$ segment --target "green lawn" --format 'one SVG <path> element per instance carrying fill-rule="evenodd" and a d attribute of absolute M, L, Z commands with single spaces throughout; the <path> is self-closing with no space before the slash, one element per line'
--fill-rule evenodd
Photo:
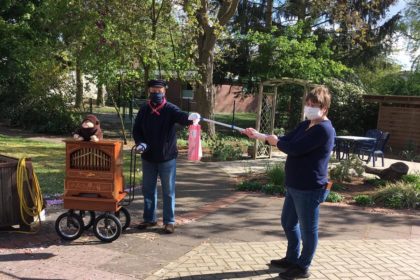
<path fill-rule="evenodd" d="M 64 189 L 65 151 L 65 144 L 46 141 L 39 141 L 31 140 L 21 137 L 14 137 L 0 134 L 0 154 L 16 158 L 23 158 L 21 157 L 31 158 L 34 166 L 35 172 L 37 174 L 42 191 L 44 195 L 49 195 L 62 194 Z M 255 113 L 239 113 L 235 115 L 235 125 L 243 128 L 255 126 Z M 127 186 L 129 182 L 130 156 L 130 151 L 124 151 L 124 175 Z M 231 114 L 216 114 L 216 120 L 230 124 L 232 116 Z M 183 136 L 179 141 L 178 145 L 186 147 L 188 137 L 185 132 Z M 216 126 L 219 132 L 227 132 L 228 135 L 231 134 L 231 129 Z M 235 132 L 235 136 L 243 140 L 247 139 Z M 137 165 L 141 170 L 141 161 Z M 205 142 L 202 146 L 206 146 Z"/>
<path fill-rule="evenodd" d="M 31 158 L 33 163 L 34 169 L 38 177 L 43 194 L 49 194 L 62 193 L 64 185 L 65 154 L 64 143 L 53 143 L 45 141 L 36 141 L 30 140 L 20 137 L 13 137 L 2 135 L 0 135 L 0 154 L 1 154 L 16 158 Z"/>
<path fill-rule="evenodd" d="M 234 125 L 243 128 L 251 127 L 255 127 L 256 121 L 256 113 L 236 113 L 235 116 Z M 223 122 L 223 123 L 232 124 L 232 114 L 230 113 L 217 113 L 219 114 L 215 114 L 215 117 L 216 121 Z M 221 127 L 217 127 L 218 130 Z"/>
<path fill-rule="evenodd" d="M 114 107 L 113 106 L 109 106 L 97 107 L 95 104 L 92 108 L 92 113 L 94 114 L 98 113 L 107 114 L 116 114 L 116 111 Z M 138 110 L 137 108 L 133 108 L 133 114 L 137 115 Z M 128 114 L 129 113 L 129 109 L 130 108 L 126 107 L 126 112 L 124 113 Z M 89 110 L 89 106 L 85 106 L 85 110 Z M 121 106 L 120 111 L 120 113 L 123 114 L 123 110 Z"/>
<path fill-rule="evenodd" d="M 65 143 L 55 143 L 44 141 L 38 141 L 30 140 L 20 137 L 13 137 L 0 134 L 0 154 L 16 158 L 20 158 L 24 157 L 33 159 L 32 160 L 35 172 L 37 174 L 43 195 L 47 195 L 62 194 L 64 189 L 65 151 Z M 129 151 L 124 151 L 124 176 L 126 179 L 126 186 L 129 182 L 130 154 Z M 141 162 L 138 162 L 139 167 Z"/>

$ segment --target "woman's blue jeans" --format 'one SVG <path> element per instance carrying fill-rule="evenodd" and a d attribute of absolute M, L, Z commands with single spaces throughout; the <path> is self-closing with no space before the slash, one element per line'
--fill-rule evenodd
<path fill-rule="evenodd" d="M 143 186 L 142 191 L 144 199 L 144 207 L 143 218 L 145 222 L 156 222 L 157 220 L 156 214 L 157 206 L 157 199 L 158 195 L 157 188 L 157 178 L 160 177 L 162 187 L 163 207 L 163 224 L 175 224 L 175 189 L 176 167 L 176 159 L 157 163 L 149 162 L 143 159 L 142 161 L 143 181 Z"/>
<path fill-rule="evenodd" d="M 281 222 L 287 238 L 288 242 L 286 255 L 286 259 L 294 263 L 305 269 L 309 268 L 317 247 L 318 239 L 319 205 L 327 198 L 329 191 L 325 189 L 307 190 L 300 190 L 295 188 L 287 187 L 287 191 L 281 217 Z M 300 243 L 302 239 L 302 252 L 300 249 Z"/>

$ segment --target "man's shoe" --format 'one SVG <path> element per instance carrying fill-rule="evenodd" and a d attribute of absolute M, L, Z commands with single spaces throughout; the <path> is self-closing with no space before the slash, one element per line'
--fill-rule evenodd
<path fill-rule="evenodd" d="M 281 258 L 283 259 L 279 259 L 271 260 L 270 263 L 273 266 L 285 269 L 288 269 L 294 266 L 295 264 L 289 261 L 285 258 Z"/>
<path fill-rule="evenodd" d="M 145 229 L 149 227 L 152 227 L 157 225 L 157 222 L 144 222 L 140 223 L 137 227 L 137 229 Z"/>
<path fill-rule="evenodd" d="M 311 274 L 310 273 L 308 269 L 304 269 L 302 268 L 297 265 L 294 266 L 279 274 L 280 278 L 280 279 L 291 280 L 296 279 L 309 278 Z"/>
<path fill-rule="evenodd" d="M 165 224 L 163 229 L 165 233 L 170 234 L 174 233 L 175 230 L 174 225 L 175 224 Z"/>

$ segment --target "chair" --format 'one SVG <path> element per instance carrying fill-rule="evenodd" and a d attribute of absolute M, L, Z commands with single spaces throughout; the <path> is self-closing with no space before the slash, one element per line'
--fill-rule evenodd
<path fill-rule="evenodd" d="M 335 139 L 335 141 L 333 150 L 333 154 L 335 153 L 337 159 L 339 160 L 348 159 L 349 157 L 350 149 L 349 145 L 346 141 L 338 140 L 340 139 Z"/>
<path fill-rule="evenodd" d="M 364 160 L 368 163 L 372 157 L 373 168 L 374 166 L 375 168 L 375 162 L 379 155 L 382 159 L 382 166 L 384 166 L 384 150 L 385 146 L 389 139 L 390 135 L 388 132 L 382 132 L 378 130 L 372 130 L 369 135 L 368 137 L 368 133 L 366 133 L 366 137 L 376 138 L 376 142 L 366 141 L 359 146 L 358 151 L 358 155 L 363 161 L 366 154 L 368 160 Z M 372 136 L 377 136 L 375 137 Z"/>
<path fill-rule="evenodd" d="M 375 148 L 377 141 L 381 138 L 383 133 L 381 130 L 375 129 L 371 129 L 366 132 L 365 137 L 373 138 L 377 140 L 375 141 L 360 141 L 358 144 L 357 150 L 361 150 L 359 149 L 366 150 L 370 150 Z"/>

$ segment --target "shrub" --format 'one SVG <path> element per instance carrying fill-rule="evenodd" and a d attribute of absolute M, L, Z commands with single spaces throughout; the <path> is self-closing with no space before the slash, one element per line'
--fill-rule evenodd
<path fill-rule="evenodd" d="M 60 96 L 55 95 L 38 99 L 18 107 L 11 113 L 11 120 L 13 124 L 27 128 L 29 128 L 36 132 L 59 134 L 70 134 L 80 123 L 83 117 L 78 113 L 73 112 L 67 107 L 65 100 Z"/>
<path fill-rule="evenodd" d="M 382 179 L 379 179 L 373 178 L 371 179 L 366 179 L 365 182 L 371 185 L 376 187 L 381 186 L 382 186 L 386 185 L 387 181 Z"/>
<path fill-rule="evenodd" d="M 278 135 L 284 135 L 285 133 L 285 129 L 281 127 L 279 128 L 274 128 L 273 133 L 273 134 Z"/>
<path fill-rule="evenodd" d="M 352 155 L 348 159 L 340 161 L 340 163 L 330 170 L 330 176 L 332 179 L 340 182 L 345 181 L 351 181 L 351 176 L 356 175 L 360 177 L 363 173 L 364 172 L 363 163 L 357 156 Z"/>
<path fill-rule="evenodd" d="M 242 182 L 236 186 L 236 190 L 241 191 L 261 191 L 262 187 L 262 184 L 258 182 L 249 181 L 246 181 Z"/>
<path fill-rule="evenodd" d="M 405 145 L 404 149 L 401 151 L 400 155 L 403 160 L 412 161 L 420 161 L 420 155 L 416 153 L 417 147 L 417 146 L 414 141 L 410 140 L 405 144 Z"/>
<path fill-rule="evenodd" d="M 364 206 L 374 205 L 373 204 L 373 200 L 371 196 L 367 195 L 358 195 L 354 197 L 355 202 L 359 205 Z"/>
<path fill-rule="evenodd" d="M 213 140 L 209 139 L 208 141 L 208 145 L 211 151 L 212 155 L 215 160 L 221 161 L 232 160 L 236 160 L 241 158 L 243 153 L 241 148 L 238 143 L 234 143 L 238 141 L 233 140 L 229 141 L 218 136 L 216 136 Z"/>
<path fill-rule="evenodd" d="M 331 191 L 328 196 L 326 200 L 328 202 L 340 202 L 344 199 L 343 196 L 335 192 Z"/>
<path fill-rule="evenodd" d="M 277 185 L 284 186 L 285 180 L 285 176 L 284 163 L 278 163 L 276 164 L 267 166 L 266 171 L 267 176 L 270 178 L 270 182 L 274 185 Z"/>
<path fill-rule="evenodd" d="M 340 184 L 335 183 L 333 184 L 331 189 L 334 191 L 341 191 L 346 189 L 346 187 L 344 187 L 344 186 Z"/>
<path fill-rule="evenodd" d="M 283 185 L 265 184 L 267 185 L 263 185 L 261 190 L 263 193 L 272 195 L 275 194 L 285 194 L 285 189 Z"/>
<path fill-rule="evenodd" d="M 411 174 L 403 175 L 402 180 L 403 181 L 407 183 L 411 183 L 415 185 L 417 190 L 420 190 L 420 174 L 418 173 L 414 174 Z"/>
<path fill-rule="evenodd" d="M 399 181 L 394 183 L 390 183 L 376 193 L 373 197 L 374 203 L 382 205 L 385 207 L 397 209 L 409 208 L 414 209 L 418 208 L 420 205 L 420 191 L 415 184 L 411 183 L 407 183 L 403 181 Z"/>

